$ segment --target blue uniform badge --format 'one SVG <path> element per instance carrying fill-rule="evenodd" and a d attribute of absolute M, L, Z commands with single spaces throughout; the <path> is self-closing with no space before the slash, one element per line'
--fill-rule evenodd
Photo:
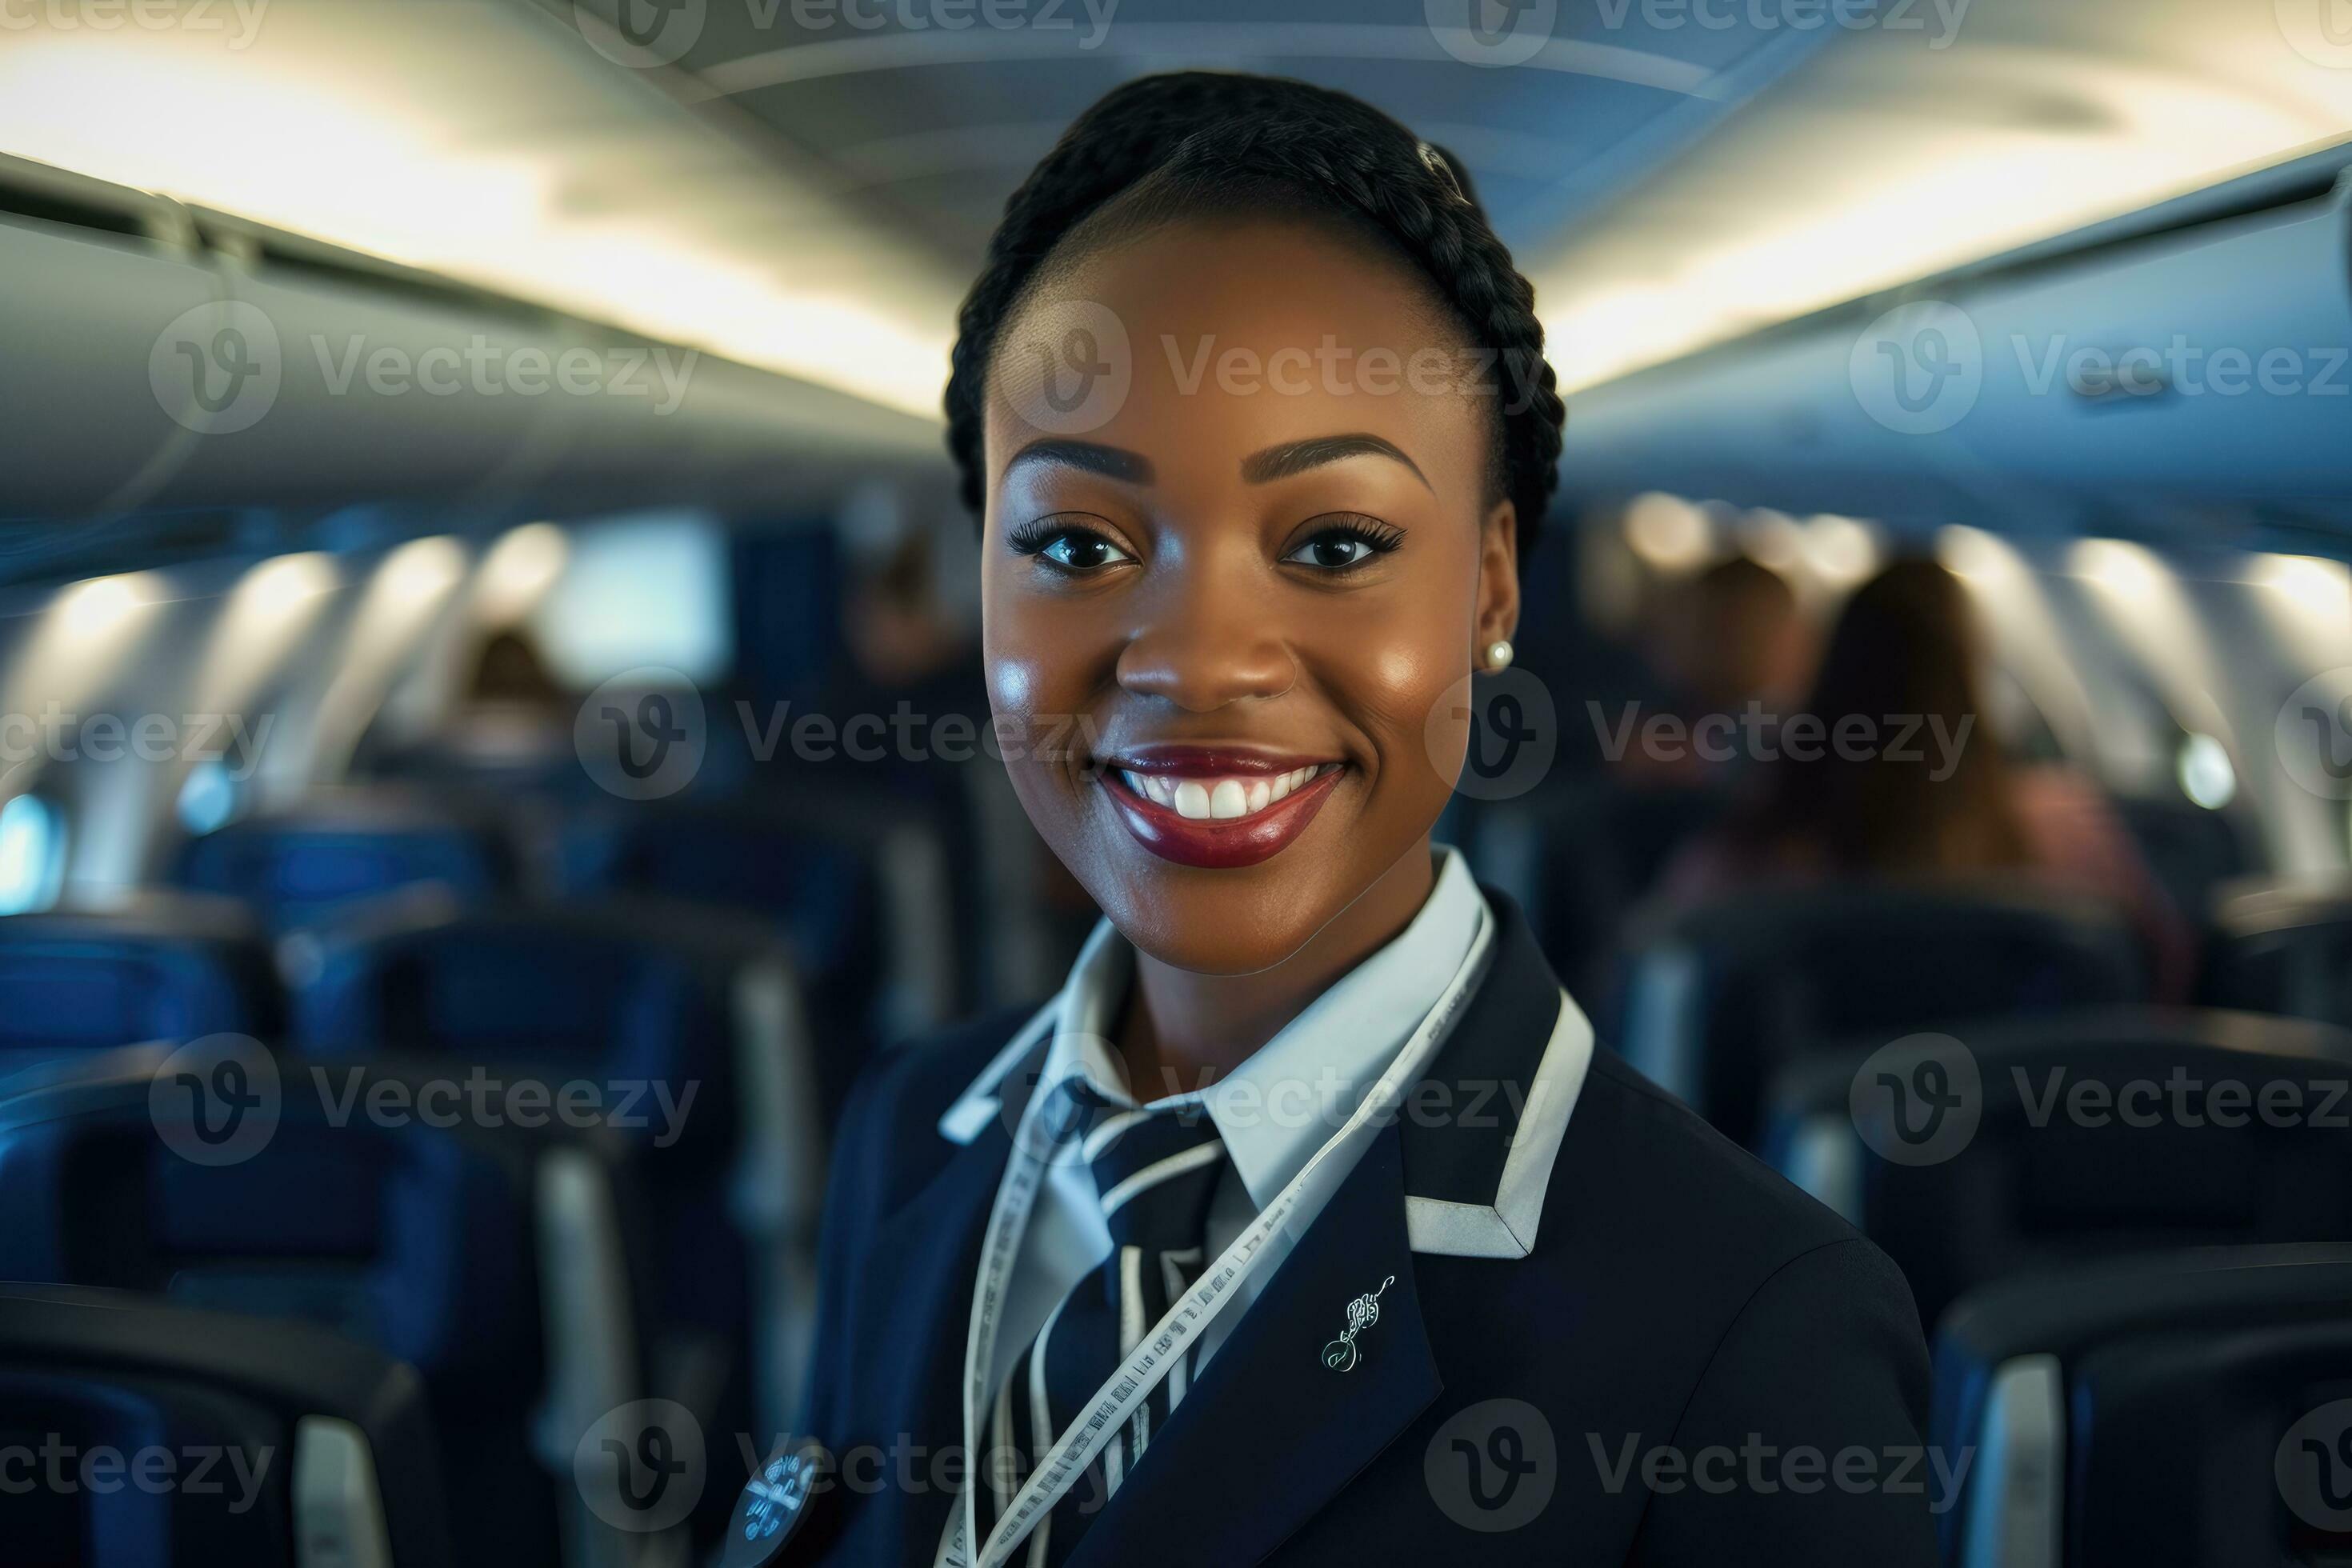
<path fill-rule="evenodd" d="M 785 1549 L 809 1516 L 809 1503 L 830 1462 L 823 1445 L 810 1439 L 786 1445 L 763 1464 L 743 1489 L 730 1521 L 720 1561 L 721 1568 L 766 1568 L 780 1561 Z"/>

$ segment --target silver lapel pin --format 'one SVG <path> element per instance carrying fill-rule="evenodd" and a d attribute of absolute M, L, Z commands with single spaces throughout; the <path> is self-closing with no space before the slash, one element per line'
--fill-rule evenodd
<path fill-rule="evenodd" d="M 1347 1327 L 1339 1337 L 1327 1344 L 1322 1351 L 1322 1361 L 1325 1367 L 1342 1372 L 1351 1370 L 1360 1357 L 1355 1342 L 1359 1334 L 1378 1322 L 1380 1316 L 1379 1298 L 1395 1279 L 1391 1274 L 1376 1291 L 1359 1296 L 1347 1305 Z"/>

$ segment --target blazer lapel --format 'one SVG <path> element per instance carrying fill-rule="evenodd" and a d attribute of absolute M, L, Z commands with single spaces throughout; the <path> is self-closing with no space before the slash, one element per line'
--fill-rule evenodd
<path fill-rule="evenodd" d="M 1378 1134 L 1234 1327 L 1074 1552 L 1072 1564 L 1254 1563 L 1270 1553 L 1427 1408 L 1444 1386 L 1423 1326 L 1407 1236 L 1400 1134 L 1394 1123 Z M 1360 1360 L 1349 1371 L 1326 1367 L 1321 1352 L 1346 1326 L 1349 1302 L 1379 1290 L 1380 1318 L 1356 1339 Z"/>
<path fill-rule="evenodd" d="M 860 1410 L 874 1413 L 867 1432 L 813 1435 L 838 1448 L 851 1442 L 880 1442 L 887 1452 L 894 1434 L 904 1434 L 935 1452 L 961 1448 L 963 1440 L 961 1394 L 969 1318 L 987 1218 L 1011 1150 L 1011 1139 L 1001 1126 L 990 1126 L 955 1152 L 936 1176 L 882 1222 L 872 1245 L 862 1290 L 866 1318 L 878 1328 L 858 1337 L 866 1353 L 857 1376 Z M 894 1485 L 845 1501 L 848 1510 L 898 1508 L 882 1528 L 887 1545 L 875 1560 L 929 1563 L 957 1495 L 940 1487 L 905 1489 Z"/>

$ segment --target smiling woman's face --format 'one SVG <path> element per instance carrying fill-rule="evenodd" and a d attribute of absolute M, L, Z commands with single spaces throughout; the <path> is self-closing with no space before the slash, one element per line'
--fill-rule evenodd
<path fill-rule="evenodd" d="M 1314 227 L 1271 221 L 1170 225 L 1090 255 L 1042 288 L 997 336 L 986 411 L 985 649 L 991 694 L 1015 787 L 1037 829 L 1123 934 L 1156 959 L 1198 973 L 1250 973 L 1286 960 L 1425 841 L 1459 772 L 1467 731 L 1457 703 L 1477 649 L 1511 633 L 1517 608 L 1511 510 L 1488 500 L 1489 403 L 1465 391 L 1490 380 L 1402 267 Z M 1131 374 L 1101 377 L 1089 405 L 1067 366 L 1096 353 L 1118 353 L 1105 313 L 1123 329 Z"/>

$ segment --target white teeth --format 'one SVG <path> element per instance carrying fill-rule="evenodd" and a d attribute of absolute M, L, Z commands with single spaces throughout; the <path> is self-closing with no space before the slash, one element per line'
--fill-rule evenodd
<path fill-rule="evenodd" d="M 1317 778 L 1324 769 L 1318 763 L 1279 774 L 1184 780 L 1120 769 L 1120 778 L 1136 794 L 1192 820 L 1230 820 L 1256 814 Z"/>

